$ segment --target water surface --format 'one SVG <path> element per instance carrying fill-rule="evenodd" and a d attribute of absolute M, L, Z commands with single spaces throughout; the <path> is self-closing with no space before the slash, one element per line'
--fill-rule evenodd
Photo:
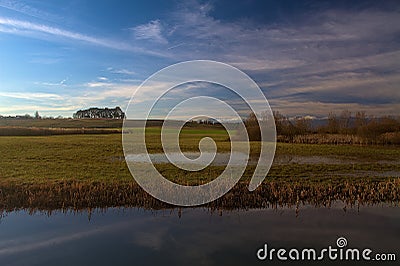
<path fill-rule="evenodd" d="M 211 212 L 202 208 L 152 211 L 140 209 L 115 209 L 63 213 L 57 210 L 50 215 L 46 213 L 36 213 L 31 215 L 26 211 L 17 211 L 9 213 L 0 220 L 0 257 L 1 265 L 277 265 L 294 264 L 290 263 L 258 261 L 255 252 L 267 242 L 269 246 L 290 248 L 294 247 L 303 248 L 307 247 L 320 248 L 335 244 L 336 239 L 340 236 L 346 237 L 350 246 L 360 248 L 369 248 L 383 252 L 396 252 L 399 259 L 400 225 L 400 207 L 380 206 L 372 206 L 343 210 L 342 203 L 330 208 L 316 208 L 309 206 L 302 206 L 297 217 L 294 209 L 285 208 L 278 210 L 266 209 L 258 210 Z M 378 265 L 399 265 L 395 263 L 386 262 Z"/>

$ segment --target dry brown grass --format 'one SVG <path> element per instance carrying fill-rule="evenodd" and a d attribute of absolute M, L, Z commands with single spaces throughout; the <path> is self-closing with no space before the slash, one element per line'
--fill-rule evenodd
<path fill-rule="evenodd" d="M 261 208 L 276 208 L 280 206 L 298 206 L 302 204 L 309 204 L 317 206 L 329 206 L 336 201 L 341 201 L 350 206 L 367 204 L 386 203 L 398 204 L 400 200 L 400 177 L 385 181 L 367 181 L 336 183 L 313 183 L 298 181 L 270 180 L 264 183 L 255 192 L 249 192 L 247 188 L 248 182 L 240 182 L 228 193 L 221 198 L 204 206 L 213 209 L 238 209 Z M 50 210 L 63 209 L 71 209 L 75 210 L 91 208 L 122 207 L 138 207 L 152 209 L 170 208 L 173 207 L 154 198 L 143 190 L 133 181 L 119 182 L 71 181 L 59 181 L 36 184 L 22 184 L 16 185 L 9 182 L 1 182 L 0 187 L 0 211 L 10 211 L 18 209 Z"/>
<path fill-rule="evenodd" d="M 121 129 L 97 128 L 59 128 L 25 127 L 21 127 L 8 126 L 4 127 L 0 127 L 0 136 L 39 136 L 62 135 L 66 135 L 87 134 L 114 134 L 121 133 Z"/>
<path fill-rule="evenodd" d="M 298 135 L 291 137 L 280 135 L 277 137 L 277 141 L 286 143 L 303 144 L 323 144 L 346 145 L 400 145 L 400 132 L 388 132 L 378 136 L 375 140 L 355 135 L 347 134 L 308 134 Z"/>

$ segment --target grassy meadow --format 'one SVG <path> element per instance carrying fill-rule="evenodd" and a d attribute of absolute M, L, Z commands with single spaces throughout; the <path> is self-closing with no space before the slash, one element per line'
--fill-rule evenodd
<path fill-rule="evenodd" d="M 61 208 L 83 208 L 119 206 L 138 206 L 152 208 L 161 208 L 167 206 L 151 197 L 136 184 L 129 171 L 124 159 L 120 134 L 102 134 L 53 135 L 49 136 L 0 136 L 1 159 L 0 164 L 0 207 L 7 210 L 22 208 L 56 209 Z M 241 182 L 225 196 L 209 205 L 214 208 L 245 208 L 284 205 L 298 205 L 303 202 L 318 205 L 328 205 L 337 199 L 350 204 L 388 202 L 398 204 L 400 197 L 400 148 L 396 146 L 331 145 L 278 143 L 274 163 L 264 183 L 254 192 L 248 192 L 247 185 L 256 165 L 248 165 Z M 181 148 L 185 151 L 198 151 L 198 143 L 201 138 L 208 136 L 217 141 L 218 152 L 229 152 L 230 148 L 229 138 L 225 130 L 217 127 L 185 127 L 180 135 Z M 211 166 L 199 172 L 192 172 L 181 170 L 170 164 L 157 164 L 157 169 L 165 176 L 175 182 L 190 185 L 208 182 L 216 177 L 224 170 L 224 166 Z M 159 127 L 149 127 L 146 132 L 147 147 L 150 153 L 162 152 Z M 257 156 L 260 147 L 258 142 L 251 142 L 251 155 Z"/>

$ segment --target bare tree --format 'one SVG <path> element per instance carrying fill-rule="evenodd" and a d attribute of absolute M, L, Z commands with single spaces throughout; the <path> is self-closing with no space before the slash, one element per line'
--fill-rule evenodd
<path fill-rule="evenodd" d="M 295 121 L 294 128 L 295 126 L 296 135 L 301 135 L 309 133 L 311 130 L 311 121 L 310 119 L 302 118 L 297 118 Z"/>
<path fill-rule="evenodd" d="M 328 122 L 327 129 L 328 133 L 338 133 L 339 129 L 339 123 L 335 113 L 330 112 L 328 118 Z"/>
<path fill-rule="evenodd" d="M 351 112 L 348 110 L 343 110 L 339 118 L 339 129 L 340 133 L 344 133 L 347 134 L 351 131 L 350 130 Z"/>
<path fill-rule="evenodd" d="M 41 117 L 38 111 L 36 111 L 34 115 L 34 118 L 37 119 L 41 119 Z"/>

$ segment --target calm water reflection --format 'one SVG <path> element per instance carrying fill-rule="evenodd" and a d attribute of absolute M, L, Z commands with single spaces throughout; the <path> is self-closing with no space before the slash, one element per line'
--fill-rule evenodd
<path fill-rule="evenodd" d="M 320 248 L 335 244 L 336 239 L 340 236 L 346 237 L 350 247 L 371 248 L 375 251 L 396 253 L 399 260 L 400 224 L 400 207 L 379 206 L 361 207 L 359 212 L 353 209 L 345 211 L 339 206 L 329 209 L 303 206 L 297 218 L 294 209 L 271 210 L 225 211 L 221 215 L 202 209 L 183 209 L 180 216 L 177 210 L 147 211 L 139 209 L 109 209 L 105 211 L 95 211 L 88 220 L 88 212 L 65 214 L 57 211 L 50 216 L 38 213 L 30 215 L 25 211 L 10 212 L 0 220 L 0 265 L 275 265 L 277 262 L 258 261 L 255 254 L 258 248 L 262 247 L 264 243 L 279 248 L 307 247 Z M 399 265 L 398 264 L 387 262 L 378 265 Z M 285 262 L 278 265 L 294 264 Z"/>

